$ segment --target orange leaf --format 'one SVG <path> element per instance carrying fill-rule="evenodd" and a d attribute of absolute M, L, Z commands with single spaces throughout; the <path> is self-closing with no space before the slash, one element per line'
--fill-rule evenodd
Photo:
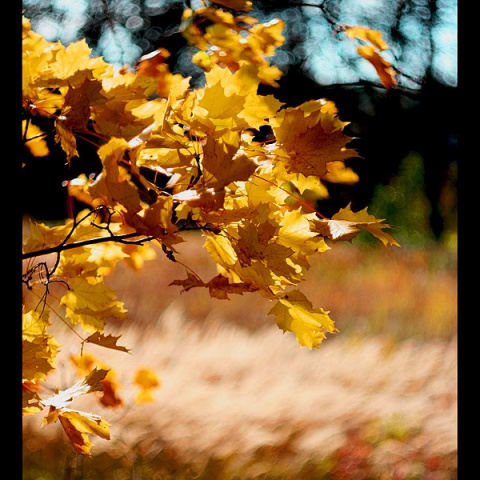
<path fill-rule="evenodd" d="M 357 51 L 360 55 L 371 63 L 375 69 L 383 85 L 388 89 L 392 87 L 397 84 L 394 71 L 391 67 L 391 63 L 382 57 L 373 47 L 369 46 L 357 46 Z"/>

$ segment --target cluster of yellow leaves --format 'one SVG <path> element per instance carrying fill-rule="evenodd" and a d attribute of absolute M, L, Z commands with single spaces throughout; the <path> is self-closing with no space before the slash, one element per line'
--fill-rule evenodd
<path fill-rule="evenodd" d="M 182 241 L 181 231 L 193 229 L 204 231 L 206 249 L 218 266 L 218 274 L 207 282 L 187 268 L 187 279 L 172 282 L 186 291 L 195 287 L 207 288 L 213 298 L 226 299 L 232 294 L 256 292 L 275 303 L 270 311 L 280 329 L 294 333 L 300 345 L 315 349 L 336 328 L 327 311 L 314 307 L 297 287 L 309 268 L 309 256 L 329 250 L 327 241 L 352 240 L 362 228 L 387 245 L 398 245 L 394 238 L 383 230 L 390 227 L 365 211 L 353 212 L 348 205 L 329 220 L 315 210 L 317 200 L 328 197 L 326 182 L 352 184 L 358 181 L 356 173 L 344 165 L 345 160 L 356 156 L 334 104 L 324 99 L 308 101 L 297 107 L 286 107 L 272 95 L 258 95 L 259 83 L 274 85 L 282 73 L 266 61 L 283 42 L 281 20 L 261 25 L 244 13 L 252 8 L 247 0 L 222 0 L 194 11 L 185 9 L 181 31 L 199 50 L 192 60 L 205 70 L 205 87 L 192 89 L 189 78 L 171 74 L 165 61 L 170 53 L 161 48 L 139 60 L 133 69 L 124 68 L 117 72 L 101 58 L 94 58 L 84 40 L 64 46 L 59 42 L 49 42 L 31 30 L 29 20 L 23 19 L 23 106 L 30 116 L 23 124 L 25 143 L 35 157 L 48 155 L 43 133 L 33 120 L 37 114 L 50 119 L 67 162 L 77 155 L 77 134 L 90 134 L 101 139 L 97 152 L 104 169 L 94 181 L 83 177 L 69 183 L 69 194 L 97 210 L 84 212 L 56 227 L 33 222 L 23 251 L 30 259 L 37 252 L 52 251 L 54 262 L 28 262 L 24 283 L 37 302 L 32 308 L 23 307 L 23 370 L 24 414 L 34 414 L 49 406 L 46 424 L 59 420 L 77 452 L 90 453 L 89 434 L 109 438 L 108 424 L 98 416 L 69 409 L 70 402 L 80 395 L 101 391 L 104 406 L 122 406 L 115 371 L 85 355 L 72 360 L 84 378 L 79 383 L 47 399 L 40 398 L 40 386 L 54 367 L 59 345 L 48 332 L 51 312 L 47 300 L 53 283 L 63 286 L 59 301 L 64 321 L 88 334 L 82 341 L 125 352 L 129 349 L 116 344 L 119 338 L 104 334 L 107 318 L 125 319 L 124 305 L 103 280 L 121 260 L 136 269 L 155 255 L 152 249 L 137 242 L 113 242 L 130 234 L 159 245 L 170 259 L 175 260 L 175 246 Z M 137 402 L 152 401 L 151 390 L 161 385 L 155 373 L 143 368 L 133 380 L 140 389 Z M 370 42 L 377 49 L 385 48 L 376 33 L 349 27 L 346 33 Z M 257 142 L 255 134 L 262 126 L 271 129 L 273 142 Z M 378 72 L 385 85 L 395 83 L 386 69 Z"/>
<path fill-rule="evenodd" d="M 198 48 L 198 52 L 193 55 L 192 62 L 207 72 L 215 65 L 225 67 L 234 72 L 238 70 L 241 65 L 248 64 L 258 67 L 258 77 L 262 83 L 278 86 L 277 80 L 282 76 L 282 72 L 276 67 L 269 64 L 267 58 L 273 56 L 276 48 L 282 45 L 285 39 L 282 34 L 285 25 L 282 20 L 276 19 L 264 24 L 258 24 L 258 20 L 245 14 L 238 14 L 238 12 L 248 12 L 252 7 L 250 1 L 226 1 L 215 2 L 234 10 L 236 14 L 211 6 L 200 8 L 194 11 L 190 9 L 185 9 L 182 16 L 181 31 L 185 38 L 193 45 Z M 208 23 L 206 27 L 202 29 L 202 23 Z"/>

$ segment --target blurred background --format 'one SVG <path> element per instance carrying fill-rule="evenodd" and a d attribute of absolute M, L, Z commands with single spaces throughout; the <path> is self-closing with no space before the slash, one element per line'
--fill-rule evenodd
<path fill-rule="evenodd" d="M 314 259 L 302 290 L 316 307 L 328 309 L 340 333 L 328 338 L 317 352 L 299 348 L 293 336 L 283 334 L 266 315 L 272 305 L 247 294 L 224 302 L 210 298 L 207 291 L 195 289 L 182 295 L 170 282 L 186 277 L 184 268 L 165 259 L 161 251 L 136 274 L 121 265 L 106 281 L 126 304 L 129 322 L 111 326 L 113 334 L 122 334 L 122 343 L 132 348 L 132 354 L 103 352 L 91 344 L 91 352 L 118 369 L 125 406 L 113 414 L 90 398 L 81 409 L 97 412 L 113 422 L 111 442 L 94 439 L 93 456 L 85 459 L 73 454 L 58 424 L 39 428 L 41 418 L 24 420 L 24 480 L 92 479 L 319 480 L 457 480 L 457 164 L 458 160 L 457 7 L 456 0 L 305 0 L 253 0 L 251 15 L 263 23 L 278 17 L 285 21 L 285 43 L 270 61 L 284 72 L 279 88 L 261 88 L 292 107 L 310 99 L 325 98 L 336 102 L 341 120 L 351 123 L 344 129 L 362 158 L 346 161 L 361 177 L 356 186 L 329 185 L 330 198 L 321 202 L 318 209 L 328 217 L 351 202 L 354 210 L 366 208 L 377 218 L 385 218 L 401 247 L 386 248 L 370 236 L 359 235 L 352 243 L 340 244 Z M 170 51 L 170 71 L 192 77 L 193 86 L 202 86 L 203 73 L 190 62 L 193 52 L 179 31 L 183 8 L 203 6 L 201 1 L 157 0 L 80 0 L 65 3 L 57 0 L 23 0 L 24 15 L 31 20 L 33 29 L 50 40 L 66 44 L 84 37 L 94 53 L 120 68 L 161 47 Z M 76 161 L 68 172 L 61 157 L 44 161 L 28 158 L 23 172 L 25 213 L 52 223 L 67 217 L 65 178 L 75 178 L 84 168 Z M 336 28 L 340 24 L 360 25 L 381 31 L 391 50 L 386 53 L 397 71 L 398 86 L 387 92 L 379 83 L 372 66 L 356 54 L 354 47 Z M 140 365 L 156 369 L 162 381 L 153 404 L 134 408 L 129 374 Z M 202 236 L 192 233 L 180 247 L 179 259 L 207 281 L 217 272 L 202 247 Z M 69 331 L 60 321 L 53 326 L 66 341 L 59 363 L 67 367 L 69 355 L 79 353 L 79 344 L 67 340 Z M 50 383 L 69 384 L 59 373 Z M 81 152 L 87 159 L 92 153 L 86 145 Z"/>

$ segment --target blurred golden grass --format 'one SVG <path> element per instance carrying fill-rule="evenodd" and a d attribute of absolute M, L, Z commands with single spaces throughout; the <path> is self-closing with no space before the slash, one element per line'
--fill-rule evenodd
<path fill-rule="evenodd" d="M 72 408 L 99 413 L 111 423 L 112 438 L 109 442 L 93 437 L 93 457 L 81 459 L 73 454 L 58 424 L 40 428 L 41 417 L 24 419 L 24 480 L 86 478 L 93 480 L 194 480 L 296 479 L 301 480 L 371 480 L 456 479 L 456 386 L 457 276 L 456 251 L 438 245 L 428 249 L 369 247 L 338 243 L 330 251 L 311 259 L 312 266 L 301 288 L 316 306 L 329 310 L 340 332 L 330 337 L 315 351 L 300 348 L 292 334 L 284 335 L 266 315 L 272 304 L 254 294 L 232 295 L 229 301 L 212 299 L 203 288 L 179 294 L 179 287 L 169 285 L 173 280 L 186 277 L 184 268 L 161 255 L 135 274 L 123 266 L 107 280 L 129 309 L 129 321 L 111 327 L 116 334 L 122 333 L 121 344 L 132 348 L 132 355 L 107 350 L 89 344 L 88 349 L 119 372 L 126 408 L 114 411 L 102 408 L 92 395 L 78 400 Z M 144 365 L 157 371 L 162 381 L 153 404 L 131 407 L 135 393 L 130 380 L 136 369 Z M 200 235 L 191 235 L 175 257 L 192 268 L 206 281 L 217 273 L 203 248 Z M 55 372 L 50 384 L 66 386 L 77 380 L 68 375 L 68 354 L 79 352 L 79 344 L 62 325 L 54 325 L 66 342 L 58 364 L 66 370 Z"/>

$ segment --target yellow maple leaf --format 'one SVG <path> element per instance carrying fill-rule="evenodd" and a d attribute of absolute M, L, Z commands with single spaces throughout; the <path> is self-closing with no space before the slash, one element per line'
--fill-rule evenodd
<path fill-rule="evenodd" d="M 194 117 L 190 122 L 193 128 L 213 133 L 217 132 L 221 133 L 227 130 L 246 128 L 246 123 L 244 119 L 240 118 L 238 115 L 243 109 L 245 102 L 245 95 L 234 94 L 227 96 L 221 82 L 218 82 L 213 85 L 207 85 L 204 90 L 197 93 L 199 99 L 192 111 Z"/>
<path fill-rule="evenodd" d="M 92 434 L 108 440 L 110 439 L 109 424 L 99 416 L 94 414 L 67 409 L 63 409 L 58 415 L 58 419 L 62 426 L 74 449 L 77 453 L 90 455 L 92 444 L 88 435 Z"/>
<path fill-rule="evenodd" d="M 101 68 L 106 69 L 107 65 L 101 57 L 91 58 L 91 48 L 87 46 L 86 39 L 82 39 L 76 42 L 73 42 L 65 48 L 60 49 L 57 53 L 55 60 L 50 66 L 50 72 L 52 77 L 62 80 L 66 80 L 73 76 L 78 72 L 85 72 L 77 79 L 83 81 L 89 70 Z M 76 83 L 70 79 L 70 84 Z"/>
<path fill-rule="evenodd" d="M 54 368 L 54 357 L 48 344 L 48 338 L 42 339 L 38 338 L 34 341 L 26 340 L 27 339 L 22 340 L 22 377 L 24 380 L 35 381 L 43 381 L 46 377 Z"/>
<path fill-rule="evenodd" d="M 235 249 L 239 260 L 242 265 L 249 266 L 253 269 L 257 268 L 264 270 L 256 262 L 260 262 L 271 271 L 271 277 L 275 276 L 283 279 L 290 283 L 295 283 L 299 278 L 298 273 L 294 266 L 287 262 L 287 259 L 291 257 L 294 253 L 293 249 L 275 242 L 267 243 L 260 242 L 259 231 L 259 227 L 249 222 L 244 226 L 238 228 L 239 239 L 235 245 Z"/>
<path fill-rule="evenodd" d="M 294 250 L 308 256 L 318 252 L 319 253 L 323 252 L 329 249 L 322 237 L 318 236 L 318 233 L 311 231 L 310 224 L 312 220 L 317 218 L 315 214 L 303 214 L 300 208 L 296 210 L 288 211 L 283 213 L 278 232 L 278 243 Z"/>
<path fill-rule="evenodd" d="M 327 173 L 327 164 L 331 162 L 340 161 L 357 156 L 356 150 L 346 148 L 346 144 L 352 139 L 341 131 L 344 124 L 338 122 L 337 118 L 328 113 L 318 111 L 316 116 L 305 116 L 301 109 L 297 108 L 286 112 L 280 125 L 272 127 L 277 141 L 287 156 L 277 155 L 277 160 L 285 163 L 287 172 L 300 173 L 307 177 L 313 175 L 321 177 Z"/>
<path fill-rule="evenodd" d="M 66 307 L 66 314 L 73 324 L 81 323 L 84 330 L 88 332 L 102 332 L 104 327 L 104 319 L 108 317 L 113 317 L 124 320 L 126 311 L 123 306 L 123 303 L 117 300 L 114 292 L 104 284 L 101 278 L 87 277 L 77 277 L 68 280 L 69 288 L 60 300 L 60 303 Z"/>
<path fill-rule="evenodd" d="M 341 29 L 346 32 L 347 36 L 352 39 L 357 39 L 368 43 L 357 47 L 357 51 L 360 55 L 371 63 L 375 69 L 382 83 L 387 89 L 392 87 L 397 84 L 395 73 L 390 62 L 381 56 L 381 52 L 389 48 L 388 43 L 383 39 L 382 32 L 365 27 L 344 25 Z"/>
<path fill-rule="evenodd" d="M 386 228 L 390 228 L 390 225 L 382 223 L 385 219 L 377 219 L 372 215 L 367 212 L 368 207 L 358 212 L 352 212 L 350 203 L 346 207 L 341 209 L 329 219 L 317 219 L 312 222 L 316 225 L 316 231 L 325 236 L 330 238 L 335 241 L 342 240 L 350 241 L 363 229 L 382 241 L 383 245 L 393 245 L 400 246 L 393 236 L 382 230 Z"/>
<path fill-rule="evenodd" d="M 237 181 L 245 181 L 253 174 L 257 167 L 256 163 L 250 159 L 243 153 L 239 153 L 240 139 L 240 133 L 233 131 L 226 131 L 219 139 L 209 135 L 203 150 L 204 157 L 202 161 L 203 171 L 203 175 L 206 180 L 206 186 L 212 188 L 216 191 L 219 191 L 232 182 Z"/>
<path fill-rule="evenodd" d="M 319 347 L 320 343 L 326 338 L 325 332 L 334 333 L 338 331 L 330 317 L 328 312 L 322 309 L 313 309 L 310 301 L 299 290 L 295 290 L 286 294 L 279 298 L 277 303 L 268 313 L 268 315 L 276 315 L 275 320 L 278 326 L 284 331 L 289 331 L 294 333 L 300 345 L 305 346 L 310 349 Z"/>
<path fill-rule="evenodd" d="M 102 198 L 107 205 L 115 206 L 117 203 L 124 206 L 129 219 L 142 208 L 138 191 L 134 184 L 129 181 L 129 176 L 118 166 L 126 151 L 130 149 L 128 142 L 123 139 L 113 138 L 106 144 L 101 146 L 97 151 L 99 156 L 103 163 L 103 168 L 102 175 L 92 184 L 88 186 L 88 191 L 93 198 Z"/>
<path fill-rule="evenodd" d="M 34 310 L 26 312 L 22 314 L 22 378 L 31 381 L 43 381 L 55 365 L 55 359 L 59 351 L 60 346 L 53 336 L 47 333 L 50 323 L 49 319 L 50 311 L 46 306 L 41 312 Z"/>
<path fill-rule="evenodd" d="M 82 454 L 90 454 L 91 444 L 88 435 L 92 434 L 108 440 L 110 439 L 109 424 L 99 416 L 92 413 L 88 413 L 70 409 L 68 406 L 79 396 L 103 390 L 103 381 L 108 373 L 108 370 L 96 368 L 81 380 L 68 389 L 61 391 L 51 397 L 41 401 L 42 405 L 50 407 L 48 413 L 43 420 L 42 425 L 54 423 L 58 420 L 61 424 L 75 451 Z"/>
<path fill-rule="evenodd" d="M 29 236 L 23 245 L 23 252 L 28 253 L 38 251 L 56 245 L 61 245 L 71 230 L 71 224 L 67 223 L 63 225 L 51 226 L 47 226 L 46 224 L 39 222 L 35 222 L 30 219 L 28 221 L 30 234 Z"/>

